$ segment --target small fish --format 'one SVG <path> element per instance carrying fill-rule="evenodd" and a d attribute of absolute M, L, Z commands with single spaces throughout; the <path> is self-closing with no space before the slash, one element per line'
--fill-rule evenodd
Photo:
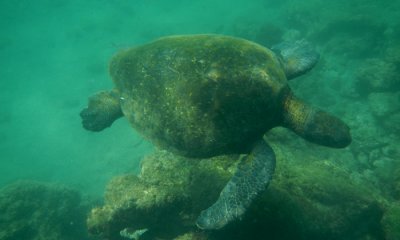
<path fill-rule="evenodd" d="M 130 239 L 139 240 L 142 235 L 149 230 L 147 228 L 141 229 L 136 230 L 132 228 L 126 228 L 120 231 L 120 236 L 123 237 Z"/>

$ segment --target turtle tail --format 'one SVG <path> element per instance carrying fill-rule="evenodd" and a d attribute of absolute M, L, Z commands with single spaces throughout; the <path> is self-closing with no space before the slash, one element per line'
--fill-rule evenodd
<path fill-rule="evenodd" d="M 321 110 L 308 105 L 296 97 L 291 93 L 289 93 L 283 102 L 283 126 L 290 129 L 300 136 L 309 141 L 317 144 L 335 148 L 343 148 L 349 145 L 351 141 L 350 129 L 343 121 Z"/>

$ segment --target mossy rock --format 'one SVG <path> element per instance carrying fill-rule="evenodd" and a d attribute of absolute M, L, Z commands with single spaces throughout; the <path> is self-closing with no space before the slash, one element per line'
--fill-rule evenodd
<path fill-rule="evenodd" d="M 244 219 L 221 232 L 215 234 L 212 239 L 258 239 L 288 240 L 293 239 L 330 239 L 334 240 L 367 239 L 384 239 L 384 233 L 380 221 L 384 213 L 383 205 L 369 190 L 352 183 L 347 172 L 326 161 L 311 161 L 296 165 L 289 164 L 285 161 L 281 161 L 275 177 L 270 187 L 254 205 Z"/>
<path fill-rule="evenodd" d="M 382 222 L 386 236 L 385 240 L 396 240 L 400 239 L 400 202 L 397 202 L 387 207 L 386 213 L 383 219 L 382 218 Z"/>
<path fill-rule="evenodd" d="M 87 209 L 81 202 L 80 194 L 76 191 L 63 186 L 33 181 L 19 181 L 3 187 L 0 191 L 0 240 L 63 240 L 88 239 L 84 222 Z"/>
<path fill-rule="evenodd" d="M 101 228 L 89 223 L 89 229 L 107 229 L 94 234 L 105 239 L 120 239 L 119 232 L 125 228 L 141 229 L 148 228 L 148 232 L 142 236 L 143 240 L 159 238 L 168 239 L 198 239 L 199 235 L 192 233 L 202 233 L 200 239 L 224 240 L 229 239 L 317 239 L 384 239 L 385 233 L 381 223 L 384 210 L 382 201 L 367 189 L 352 182 L 347 171 L 328 161 L 321 161 L 310 159 L 297 164 L 283 160 L 284 150 L 275 146 L 278 156 L 278 166 L 277 173 L 268 190 L 254 202 L 249 210 L 241 220 L 235 221 L 220 231 L 199 231 L 195 226 L 195 219 L 203 208 L 217 199 L 221 190 L 235 170 L 239 157 L 235 155 L 198 160 L 179 157 L 167 152 L 158 152 L 144 159 L 140 176 L 126 176 L 118 177 L 111 181 L 107 189 L 105 206 L 94 210 L 89 217 L 89 222 L 101 222 Z"/>
<path fill-rule="evenodd" d="M 157 237 L 163 237 L 169 239 L 179 236 L 186 238 L 192 234 L 186 235 L 188 230 L 196 230 L 194 223 L 200 211 L 216 199 L 220 191 L 231 176 L 235 168 L 236 161 L 232 161 L 233 156 L 223 156 L 202 160 L 185 158 L 163 151 L 157 151 L 143 159 L 140 176 L 130 175 L 119 176 L 112 179 L 107 187 L 105 197 L 105 205 L 93 209 L 87 220 L 89 232 L 94 236 L 104 239 L 120 239 L 120 231 L 126 228 L 139 229 L 149 228 L 150 230 L 141 237 L 145 239 L 153 239 Z M 200 203 L 195 199 L 201 199 Z"/>

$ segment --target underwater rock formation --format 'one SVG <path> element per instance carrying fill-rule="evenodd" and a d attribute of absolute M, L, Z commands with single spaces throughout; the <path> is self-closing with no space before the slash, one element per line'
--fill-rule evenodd
<path fill-rule="evenodd" d="M 394 176 L 393 180 L 394 184 L 394 191 L 396 199 L 398 199 L 400 202 L 400 161 L 396 163 L 398 164 L 397 165 L 394 171 Z"/>
<path fill-rule="evenodd" d="M 369 94 L 368 98 L 369 104 L 371 111 L 375 117 L 380 118 L 385 118 L 395 113 L 400 113 L 400 91 L 396 92 L 383 92 L 373 93 Z"/>
<path fill-rule="evenodd" d="M 400 133 L 400 125 L 395 123 L 398 123 L 400 119 L 400 91 L 395 92 L 382 92 L 372 93 L 368 95 L 368 99 L 369 107 L 373 115 L 378 121 L 382 123 L 382 127 L 388 131 L 396 133 Z"/>
<path fill-rule="evenodd" d="M 394 221 L 399 217 L 398 212 L 390 210 L 390 214 L 384 215 L 392 205 L 379 197 L 366 187 L 352 183 L 348 172 L 328 161 L 307 158 L 302 162 L 287 161 L 286 150 L 274 145 L 278 158 L 277 171 L 270 187 L 255 202 L 243 218 L 218 231 L 202 231 L 196 228 L 195 221 L 200 212 L 217 199 L 220 191 L 230 178 L 236 167 L 238 155 L 224 156 L 198 160 L 181 157 L 164 151 L 157 151 L 143 160 L 140 176 L 130 175 L 115 177 L 108 185 L 105 197 L 105 205 L 93 209 L 87 220 L 89 232 L 100 239 L 116 240 L 121 238 L 121 230 L 128 229 L 132 232 L 142 229 L 148 229 L 139 239 L 199 239 L 203 240 L 244 239 L 368 239 L 397 239 L 389 236 L 397 236 L 396 230 L 400 225 Z"/>
<path fill-rule="evenodd" d="M 0 240 L 74 240 L 79 239 L 81 240 L 88 239 L 84 222 L 87 209 L 81 203 L 80 194 L 76 191 L 61 186 L 48 184 L 32 181 L 20 181 L 4 187 L 0 191 Z"/>
<path fill-rule="evenodd" d="M 398 75 L 400 74 L 400 70 L 399 66 L 400 62 L 400 57 L 396 54 L 400 53 L 400 46 L 391 46 L 386 49 L 386 53 L 380 58 L 370 58 L 364 61 L 361 67 L 357 70 L 356 75 L 357 78 L 355 83 L 356 91 L 360 94 L 366 96 L 371 93 L 378 92 L 394 92 L 400 90 L 400 84 L 398 80 Z"/>
<path fill-rule="evenodd" d="M 382 224 L 385 232 L 386 232 L 385 240 L 396 240 L 400 239 L 400 201 L 397 202 L 388 207 L 387 212 L 382 220 Z"/>
<path fill-rule="evenodd" d="M 349 15 L 340 17 L 336 16 L 332 19 L 325 19 L 324 23 L 320 23 L 320 30 L 313 32 L 314 38 L 320 42 L 323 42 L 328 52 L 335 54 L 345 54 L 345 58 L 353 58 L 357 59 L 375 56 L 381 51 L 380 46 L 384 44 L 385 38 L 383 36 L 387 26 L 383 23 L 373 20 L 369 17 L 363 17 L 347 16 Z M 306 27 L 313 23 L 305 24 Z"/>
<path fill-rule="evenodd" d="M 400 135 L 400 124 L 398 124 L 400 121 L 400 111 L 397 112 L 387 117 L 383 122 L 383 126 L 386 130 L 390 131 L 395 134 Z"/>
<path fill-rule="evenodd" d="M 164 151 L 159 151 L 143 159 L 140 176 L 130 175 L 115 177 L 107 186 L 105 197 L 105 206 L 93 209 L 88 218 L 87 223 L 90 233 L 103 239 L 120 239 L 120 231 L 126 228 L 136 230 L 148 228 L 147 232 L 143 234 L 142 239 L 154 239 L 155 236 L 170 239 L 185 234 L 190 230 L 196 230 L 194 223 L 201 210 L 205 209 L 217 198 L 219 193 L 234 171 L 234 165 L 230 158 L 225 156 L 199 161 L 173 155 Z M 196 199 L 202 201 L 197 203 Z"/>

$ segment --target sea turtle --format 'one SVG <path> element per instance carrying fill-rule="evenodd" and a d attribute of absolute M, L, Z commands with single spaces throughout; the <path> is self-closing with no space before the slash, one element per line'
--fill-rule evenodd
<path fill-rule="evenodd" d="M 217 229 L 242 216 L 254 198 L 268 186 L 275 168 L 275 153 L 263 139 L 263 135 L 271 128 L 281 126 L 291 129 L 306 140 L 322 145 L 338 148 L 346 147 L 351 141 L 350 131 L 346 124 L 337 118 L 306 104 L 294 96 L 286 81 L 310 70 L 318 60 L 318 54 L 305 41 L 298 41 L 291 44 L 283 43 L 270 50 L 256 43 L 235 37 L 203 34 L 165 37 L 144 45 L 121 51 L 112 58 L 110 65 L 110 74 L 115 86 L 113 90 L 97 93 L 89 98 L 88 107 L 80 112 L 84 128 L 93 131 L 100 131 L 109 126 L 120 117 L 125 116 L 136 130 L 157 146 L 188 157 L 201 158 L 233 153 L 248 154 L 239 164 L 235 174 L 223 189 L 217 201 L 207 209 L 202 211 L 196 222 L 200 229 Z"/>

